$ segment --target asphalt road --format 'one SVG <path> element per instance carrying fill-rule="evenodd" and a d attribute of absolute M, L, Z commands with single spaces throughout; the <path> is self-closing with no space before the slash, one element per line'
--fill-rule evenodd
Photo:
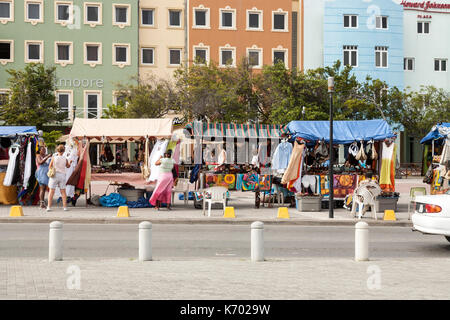
<path fill-rule="evenodd" d="M 250 227 L 239 225 L 162 225 L 153 225 L 153 260 L 165 259 L 250 258 Z M 354 227 L 292 226 L 272 226 L 265 226 L 265 258 L 352 258 L 354 254 Z M 64 259 L 138 258 L 138 230 L 136 225 L 107 225 L 65 224 L 64 229 Z M 450 257 L 450 243 L 441 236 L 423 235 L 405 227 L 372 227 L 370 231 L 370 258 L 389 258 Z M 23 257 L 47 259 L 48 255 L 48 224 L 0 224 L 0 258 Z"/>

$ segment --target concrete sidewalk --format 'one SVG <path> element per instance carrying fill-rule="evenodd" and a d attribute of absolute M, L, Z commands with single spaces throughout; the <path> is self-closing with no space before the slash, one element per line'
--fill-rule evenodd
<path fill-rule="evenodd" d="M 268 259 L 264 262 L 253 263 L 247 259 L 221 259 L 151 261 L 142 263 L 132 259 L 67 260 L 51 263 L 43 259 L 0 259 L 0 299 L 80 299 L 84 300 L 99 299 L 133 300 L 138 299 L 186 299 L 190 300 L 227 299 L 295 300 L 300 299 L 450 299 L 448 288 L 450 283 L 446 274 L 450 267 L 450 259 L 377 259 L 366 262 L 354 262 L 352 258 L 342 259 Z"/>
<path fill-rule="evenodd" d="M 48 223 L 55 220 L 59 220 L 69 223 L 129 223 L 136 224 L 144 220 L 156 223 L 193 223 L 197 224 L 208 223 L 215 223 L 248 224 L 254 221 L 258 220 L 268 224 L 329 225 L 354 225 L 358 220 L 348 211 L 342 208 L 334 210 L 334 219 L 329 219 L 328 209 L 323 209 L 319 212 L 298 212 L 296 208 L 289 208 L 290 219 L 277 219 L 278 208 L 282 205 L 275 204 L 273 208 L 262 207 L 258 209 L 254 208 L 254 192 L 231 192 L 232 199 L 228 203 L 235 208 L 236 218 L 232 219 L 223 218 L 221 209 L 213 209 L 210 217 L 202 215 L 202 210 L 194 208 L 192 200 L 186 205 L 176 197 L 175 203 L 171 212 L 164 208 L 159 211 L 152 208 L 130 209 L 131 218 L 117 218 L 117 208 L 109 208 L 92 206 L 86 207 L 84 197 L 80 198 L 76 207 L 69 206 L 69 212 L 63 212 L 61 205 L 54 205 L 52 212 L 48 212 L 35 206 L 29 207 L 23 207 L 24 217 L 15 218 L 9 217 L 10 206 L 0 206 L 0 223 L 19 223 L 23 222 L 30 223 Z M 413 186 L 425 186 L 420 179 L 402 179 L 397 181 L 397 189 L 400 194 L 396 215 L 397 221 L 382 221 L 384 212 L 378 212 L 378 221 L 373 220 L 371 212 L 367 212 L 362 220 L 367 222 L 371 225 L 398 226 L 411 226 L 407 210 L 409 198 L 409 189 Z M 97 185 L 97 189 L 103 189 L 104 185 Z"/>

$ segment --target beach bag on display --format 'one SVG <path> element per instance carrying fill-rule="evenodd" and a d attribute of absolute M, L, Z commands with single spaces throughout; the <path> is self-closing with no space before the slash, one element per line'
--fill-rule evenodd
<path fill-rule="evenodd" d="M 433 173 L 432 165 L 431 164 L 427 171 L 423 180 L 423 183 L 430 184 L 432 183 L 432 179 Z"/>
<path fill-rule="evenodd" d="M 358 146 L 356 142 L 354 142 L 349 146 L 348 153 L 348 162 L 351 166 L 355 166 L 359 164 L 356 158 L 357 154 L 358 154 L 359 150 Z"/>
<path fill-rule="evenodd" d="M 363 161 L 367 159 L 366 153 L 365 153 L 363 145 L 363 141 L 361 141 L 361 145 L 355 158 L 357 159 L 355 160 L 358 160 Z"/>
<path fill-rule="evenodd" d="M 141 170 L 144 180 L 147 180 L 150 176 L 150 170 L 148 166 L 148 156 L 149 158 L 148 151 L 148 147 L 149 149 L 148 143 L 148 139 L 147 139 L 145 144 L 145 148 L 144 163 L 145 164 L 141 165 Z"/>

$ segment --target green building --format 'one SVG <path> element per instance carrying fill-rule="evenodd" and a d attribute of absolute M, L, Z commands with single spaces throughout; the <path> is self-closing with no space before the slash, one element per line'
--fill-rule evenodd
<path fill-rule="evenodd" d="M 120 97 L 115 96 L 114 87 L 115 83 L 125 81 L 138 74 L 138 61 L 136 52 L 138 52 L 138 0 L 98 0 L 88 1 L 74 0 L 70 1 L 48 0 L 0 0 L 0 94 L 8 94 L 6 69 L 23 69 L 27 63 L 38 62 L 57 67 L 56 96 L 62 109 L 68 112 L 70 121 L 74 116 L 88 118 L 101 117 L 103 109 L 109 104 L 116 103 Z"/>

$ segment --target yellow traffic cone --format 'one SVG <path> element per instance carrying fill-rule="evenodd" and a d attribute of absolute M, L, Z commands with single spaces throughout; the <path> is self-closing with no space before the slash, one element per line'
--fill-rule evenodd
<path fill-rule="evenodd" d="M 385 210 L 383 220 L 388 221 L 396 221 L 396 216 L 394 211 L 392 210 Z"/>
<path fill-rule="evenodd" d="M 288 209 L 287 207 L 281 207 L 278 209 L 278 213 L 277 218 L 285 219 L 289 219 L 290 218 L 289 214 Z"/>
<path fill-rule="evenodd" d="M 117 217 L 130 217 L 129 210 L 128 206 L 120 206 L 118 209 Z"/>
<path fill-rule="evenodd" d="M 234 207 L 226 207 L 224 212 L 224 216 L 222 217 L 227 218 L 236 218 L 235 214 Z"/>
<path fill-rule="evenodd" d="M 12 206 L 10 210 L 10 217 L 20 217 L 24 216 L 23 211 L 21 206 Z"/>

